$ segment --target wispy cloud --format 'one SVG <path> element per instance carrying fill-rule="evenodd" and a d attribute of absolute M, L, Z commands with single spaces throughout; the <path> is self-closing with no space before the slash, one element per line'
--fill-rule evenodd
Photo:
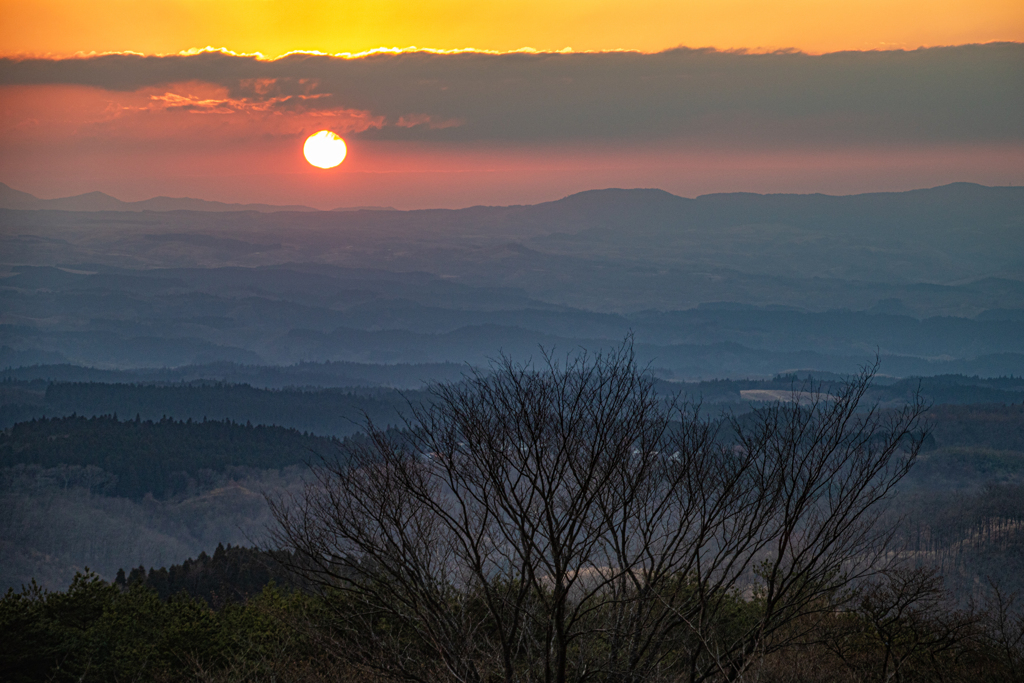
<path fill-rule="evenodd" d="M 396 126 L 403 128 L 414 128 L 419 126 L 423 126 L 432 130 L 439 130 L 448 128 L 452 128 L 464 125 L 465 121 L 461 119 L 434 120 L 430 115 L 424 114 L 409 114 L 411 115 L 400 116 L 395 123 Z"/>

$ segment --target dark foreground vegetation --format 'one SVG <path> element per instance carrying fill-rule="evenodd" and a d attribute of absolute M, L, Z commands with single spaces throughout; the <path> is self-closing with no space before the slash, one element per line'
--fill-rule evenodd
<path fill-rule="evenodd" d="M 606 355 L 549 359 L 539 368 L 502 360 L 487 373 L 431 388 L 429 401 L 410 404 L 404 432 L 367 425 L 366 436 L 336 444 L 338 458 L 314 461 L 305 481 L 269 493 L 271 520 L 262 550 L 229 546 L 164 569 L 128 568 L 108 582 L 86 570 L 64 591 L 46 591 L 34 583 L 0 598 L 0 676 L 3 680 L 396 681 L 451 682 L 574 681 L 1017 681 L 1024 675 L 1024 614 L 1012 580 L 1021 552 L 1021 487 L 1013 477 L 938 503 L 908 477 L 919 459 L 931 466 L 932 478 L 956 476 L 957 440 L 974 440 L 1009 472 L 1020 440 L 1017 405 L 970 409 L 985 432 L 971 438 L 971 423 L 957 424 L 962 408 L 944 408 L 929 426 L 920 394 L 883 406 L 870 399 L 872 371 L 846 381 L 804 385 L 792 401 L 762 402 L 752 413 L 708 419 L 696 405 L 665 399 L 626 345 Z M 158 444 L 169 452 L 195 424 L 76 418 L 30 422 L 4 450 L 8 457 L 32 458 L 37 468 L 71 458 L 94 435 Z M 206 422 L 191 437 L 197 453 L 227 463 L 244 452 L 257 427 Z M 286 430 L 270 431 L 283 444 L 314 438 Z M 131 463 L 114 449 L 109 463 Z"/>
<path fill-rule="evenodd" d="M 336 591 L 318 594 L 270 585 L 245 600 L 228 601 L 215 608 L 206 600 L 184 590 L 166 598 L 138 575 L 123 583 L 107 583 L 92 574 L 81 574 L 66 591 L 46 592 L 34 586 L 0 597 L 0 679 L 14 683 L 42 681 L 196 681 L 305 683 L 403 680 L 350 662 L 351 624 L 365 617 L 361 603 Z M 709 671 L 706 680 L 742 680 L 789 683 L 893 681 L 1016 682 L 1024 675 L 1024 625 L 1017 604 L 994 590 L 984 602 L 961 608 L 941 586 L 941 580 L 929 572 L 893 570 L 882 574 L 845 600 L 843 608 L 794 621 L 788 647 L 758 655 L 745 671 Z M 419 665 L 416 680 L 458 680 L 414 633 L 378 614 L 381 644 L 399 647 Z M 709 646 L 713 648 L 764 615 L 762 598 L 733 595 Z M 568 680 L 691 680 L 689 672 L 668 666 L 658 673 L 642 677 L 624 678 L 572 667 Z M 466 606 L 485 613 L 484 595 L 464 595 Z M 683 641 L 669 654 L 684 655 L 692 644 Z M 521 660 L 516 663 L 527 671 L 533 662 Z M 499 676 L 484 676 L 477 681 L 504 680 Z M 514 680 L 544 680 L 528 675 Z M 574 664 L 588 653 L 578 651 Z"/>

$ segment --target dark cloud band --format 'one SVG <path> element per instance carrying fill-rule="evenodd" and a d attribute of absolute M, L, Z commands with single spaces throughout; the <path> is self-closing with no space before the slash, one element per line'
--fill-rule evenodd
<path fill-rule="evenodd" d="M 303 107 L 350 108 L 385 117 L 386 125 L 360 133 L 365 137 L 393 139 L 530 142 L 681 140 L 696 145 L 750 147 L 936 143 L 957 144 L 1019 144 L 1024 138 L 1024 43 L 1000 43 L 902 51 L 837 53 L 818 56 L 795 53 L 752 54 L 682 49 L 653 54 L 622 52 L 568 54 L 400 53 L 351 59 L 298 54 L 271 61 L 214 52 L 179 56 L 106 55 L 61 60 L 0 58 L 0 85 L 77 84 L 124 92 L 197 80 L 223 86 L 235 97 L 251 99 L 305 97 Z"/>

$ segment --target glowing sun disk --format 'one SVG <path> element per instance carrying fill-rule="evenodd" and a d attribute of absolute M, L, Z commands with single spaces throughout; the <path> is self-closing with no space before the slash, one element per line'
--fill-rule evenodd
<path fill-rule="evenodd" d="M 346 158 L 347 148 L 342 138 L 332 131 L 322 130 L 308 137 L 303 148 L 304 156 L 311 165 L 324 169 L 336 167 Z"/>

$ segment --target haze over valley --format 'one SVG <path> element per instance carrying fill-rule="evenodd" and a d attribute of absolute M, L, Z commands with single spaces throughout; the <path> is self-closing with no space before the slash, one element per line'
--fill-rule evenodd
<path fill-rule="evenodd" d="M 445 363 L 483 365 L 500 350 L 520 358 L 536 353 L 539 345 L 564 351 L 607 346 L 632 331 L 641 357 L 667 379 L 766 377 L 798 368 L 848 373 L 880 354 L 883 374 L 898 376 L 955 373 L 990 376 L 1024 373 L 1024 189 L 957 184 L 929 190 L 849 196 L 732 194 L 686 199 L 655 190 L 594 190 L 542 205 L 417 211 L 265 212 L 3 210 L 2 365 L 67 363 L 108 368 L 170 367 L 224 361 L 250 365 L 288 365 L 300 362 Z"/>

